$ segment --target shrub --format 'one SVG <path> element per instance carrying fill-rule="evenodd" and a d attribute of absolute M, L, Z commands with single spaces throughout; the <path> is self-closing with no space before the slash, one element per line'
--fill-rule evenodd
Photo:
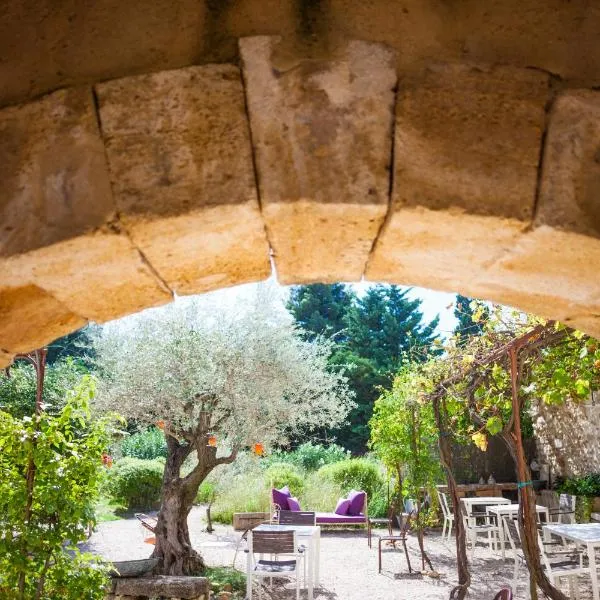
<path fill-rule="evenodd" d="M 235 479 L 227 477 L 228 485 L 223 481 L 219 487 L 220 491 L 217 496 L 211 510 L 211 514 L 213 521 L 225 524 L 231 524 L 234 512 L 268 512 L 270 501 L 269 491 L 261 473 L 250 473 L 246 475 L 238 475 Z"/>
<path fill-rule="evenodd" d="M 159 505 L 164 465 L 164 461 L 160 459 L 146 460 L 129 457 L 125 457 L 114 463 L 108 474 L 106 487 L 112 498 L 116 502 L 123 505 L 129 509 L 139 509 L 143 510 L 155 508 Z"/>
<path fill-rule="evenodd" d="M 352 489 L 367 491 L 369 498 L 374 497 L 375 493 L 383 486 L 383 480 L 379 468 L 374 462 L 363 458 L 355 458 L 326 465 L 317 472 L 324 479 L 328 479 L 339 485 L 345 494 Z"/>
<path fill-rule="evenodd" d="M 287 485 L 294 496 L 298 496 L 302 494 L 304 487 L 304 483 L 305 479 L 301 471 L 293 465 L 288 463 L 273 463 L 265 472 L 265 481 L 268 486 L 279 488 Z"/>
<path fill-rule="evenodd" d="M 162 457 L 166 459 L 167 451 L 166 441 L 162 431 L 154 426 L 125 438 L 121 444 L 121 451 L 123 456 L 150 460 Z"/>
<path fill-rule="evenodd" d="M 105 586 L 108 582 L 107 569 L 96 559 L 79 551 L 75 545 L 85 540 L 88 528 L 93 519 L 93 506 L 97 498 L 102 462 L 102 453 L 107 447 L 113 427 L 110 417 L 92 418 L 89 403 L 93 390 L 93 382 L 86 376 L 78 388 L 65 394 L 66 400 L 61 409 L 52 415 L 43 410 L 37 419 L 27 416 L 18 419 L 0 410 L 0 552 L 0 599 L 29 598 L 73 600 L 77 599 L 98 600 L 105 598 Z"/>
<path fill-rule="evenodd" d="M 308 471 L 315 471 L 325 465 L 345 460 L 350 457 L 350 453 L 340 446 L 336 444 L 332 444 L 328 446 L 306 442 L 289 454 L 290 461 L 300 467 Z"/>
<path fill-rule="evenodd" d="M 346 494 L 339 485 L 330 479 L 324 478 L 317 472 L 313 472 L 308 475 L 305 482 L 304 491 L 300 499 L 302 509 L 324 512 L 329 512 L 333 511 L 339 498 Z"/>
<path fill-rule="evenodd" d="M 556 487 L 559 492 L 577 496 L 590 497 L 600 496 L 600 473 L 593 473 L 585 476 L 570 478 L 560 481 Z"/>

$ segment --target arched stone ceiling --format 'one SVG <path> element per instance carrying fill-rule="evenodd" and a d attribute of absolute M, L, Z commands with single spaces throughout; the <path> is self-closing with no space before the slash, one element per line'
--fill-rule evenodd
<path fill-rule="evenodd" d="M 271 252 L 282 283 L 366 279 L 424 286 L 487 298 L 565 321 L 600 337 L 600 92 L 593 88 L 599 81 L 598 12 L 585 2 L 494 2 L 485 4 L 469 2 L 216 2 L 160 4 L 97 2 L 83 9 L 81 3 L 10 3 L 0 18 L 0 102 L 0 283 L 0 367 L 16 353 L 36 348 L 92 320 L 101 322 L 169 301 L 174 293 L 196 293 L 269 277 Z M 18 45 L 27 37 L 32 44 L 27 53 Z M 255 33 L 285 33 L 279 36 L 235 36 Z M 208 59 L 227 62 L 201 65 Z"/>

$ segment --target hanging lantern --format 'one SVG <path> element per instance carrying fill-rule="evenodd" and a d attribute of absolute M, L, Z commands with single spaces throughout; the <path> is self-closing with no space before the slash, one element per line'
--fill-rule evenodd
<path fill-rule="evenodd" d="M 101 458 L 102 462 L 102 464 L 108 468 L 111 468 L 113 464 L 113 460 L 112 456 L 108 455 L 107 453 L 103 453 Z"/>
<path fill-rule="evenodd" d="M 254 453 L 258 456 L 264 456 L 265 452 L 265 449 L 263 444 L 259 442 L 258 442 L 254 444 L 252 449 Z"/>
<path fill-rule="evenodd" d="M 156 422 L 156 427 L 162 430 L 164 430 L 165 424 L 166 423 L 162 420 L 160 420 Z"/>
<path fill-rule="evenodd" d="M 207 446 L 212 447 L 217 447 L 217 439 L 216 435 L 212 434 L 210 434 L 208 435 Z"/>

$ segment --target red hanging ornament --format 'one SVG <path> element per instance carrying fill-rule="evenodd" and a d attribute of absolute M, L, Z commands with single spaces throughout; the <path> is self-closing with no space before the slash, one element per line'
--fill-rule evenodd
<path fill-rule="evenodd" d="M 212 447 L 217 447 L 217 439 L 216 435 L 212 434 L 210 434 L 208 435 L 207 446 Z"/>

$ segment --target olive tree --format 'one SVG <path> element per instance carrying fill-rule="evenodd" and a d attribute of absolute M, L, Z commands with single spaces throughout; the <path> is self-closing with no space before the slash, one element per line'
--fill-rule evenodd
<path fill-rule="evenodd" d="M 201 483 L 216 466 L 233 462 L 241 449 L 259 442 L 265 446 L 283 443 L 288 436 L 306 433 L 323 425 L 334 426 L 343 421 L 353 404 L 344 377 L 326 367 L 331 348 L 324 340 L 306 341 L 268 288 L 262 286 L 245 306 L 226 307 L 208 299 L 178 301 L 165 308 L 152 310 L 105 327 L 94 343 L 99 384 L 99 403 L 139 422 L 158 425 L 163 429 L 168 446 L 156 535 L 155 556 L 161 559 L 163 573 L 186 574 L 201 571 L 204 566 L 203 559 L 191 546 L 186 520 Z M 195 466 L 187 473 L 182 473 L 182 466 L 188 457 L 195 459 Z"/>

